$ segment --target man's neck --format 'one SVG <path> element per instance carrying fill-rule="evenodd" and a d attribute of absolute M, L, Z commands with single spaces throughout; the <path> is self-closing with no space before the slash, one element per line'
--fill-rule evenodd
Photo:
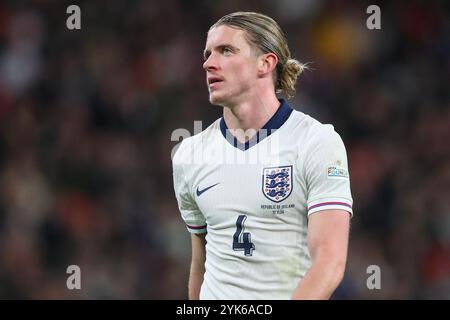
<path fill-rule="evenodd" d="M 252 132 L 256 132 L 264 126 L 278 110 L 280 103 L 275 94 L 272 94 L 267 97 L 258 97 L 252 101 L 248 101 L 234 106 L 232 108 L 224 107 L 223 115 L 226 124 L 231 133 L 242 143 L 246 142 L 253 136 Z"/>

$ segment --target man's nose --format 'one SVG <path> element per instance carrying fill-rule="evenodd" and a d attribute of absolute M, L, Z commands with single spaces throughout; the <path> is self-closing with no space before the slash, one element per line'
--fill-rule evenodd
<path fill-rule="evenodd" d="M 206 59 L 206 60 L 203 65 L 203 69 L 206 71 L 214 70 L 218 68 L 217 66 L 217 62 L 215 58 L 214 58 L 212 54 Z"/>

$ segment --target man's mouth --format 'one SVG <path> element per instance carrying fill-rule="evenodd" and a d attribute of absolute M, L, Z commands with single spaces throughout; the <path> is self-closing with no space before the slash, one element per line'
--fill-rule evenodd
<path fill-rule="evenodd" d="M 208 77 L 207 79 L 208 85 L 211 85 L 218 82 L 222 82 L 223 80 L 221 78 L 217 77 Z"/>

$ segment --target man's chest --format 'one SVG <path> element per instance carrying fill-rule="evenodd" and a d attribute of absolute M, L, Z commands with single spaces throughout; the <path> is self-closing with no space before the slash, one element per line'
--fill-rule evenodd
<path fill-rule="evenodd" d="M 198 171 L 192 185 L 192 193 L 198 207 L 205 217 L 209 226 L 232 221 L 242 215 L 263 219 L 267 218 L 272 219 L 276 216 L 281 218 L 296 214 L 304 209 L 305 203 L 304 188 L 295 161 L 289 159 L 275 164 L 230 165 L 222 164 L 205 166 Z"/>

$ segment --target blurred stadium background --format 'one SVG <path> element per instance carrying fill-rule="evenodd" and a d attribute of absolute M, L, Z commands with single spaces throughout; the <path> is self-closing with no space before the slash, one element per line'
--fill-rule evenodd
<path fill-rule="evenodd" d="M 353 220 L 346 276 L 335 294 L 334 299 L 450 299 L 450 114 L 449 101 L 450 47 L 450 15 L 444 1 L 394 1 L 381 3 L 382 30 L 370 31 L 366 27 L 368 1 L 317 1 L 313 0 L 245 1 L 62 1 L 10 1 L 0 2 L 0 299 L 183 299 L 187 297 L 187 280 L 190 258 L 189 236 L 179 215 L 173 191 L 170 153 L 176 143 L 170 140 L 172 130 L 183 127 L 193 132 L 193 120 L 203 120 L 203 129 L 221 115 L 221 108 L 209 105 L 202 63 L 202 55 L 208 27 L 224 14 L 240 10 L 258 11 L 274 17 L 286 32 L 293 55 L 303 62 L 310 62 L 313 69 L 301 77 L 296 98 L 290 101 L 296 108 L 334 126 L 347 144 L 355 215 Z M 81 7 L 81 31 L 71 31 L 66 28 L 66 7 L 75 3 Z M 81 266 L 82 290 L 66 289 L 66 267 L 73 264 Z M 377 264 L 381 269 L 381 290 L 368 290 L 366 267 Z"/>

